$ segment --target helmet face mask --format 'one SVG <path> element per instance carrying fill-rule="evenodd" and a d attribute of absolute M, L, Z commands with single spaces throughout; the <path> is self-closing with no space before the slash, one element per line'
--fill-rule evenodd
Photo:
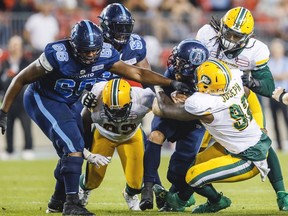
<path fill-rule="evenodd" d="M 104 108 L 105 113 L 111 122 L 112 121 L 118 123 L 126 121 L 130 114 L 130 112 L 132 105 L 131 92 L 131 88 L 130 84 L 126 81 L 122 79 L 113 79 L 109 81 L 106 84 L 102 93 L 102 97 Z"/>
<path fill-rule="evenodd" d="M 222 62 L 213 60 L 209 60 L 205 62 L 202 65 L 197 68 L 197 74 L 195 84 L 196 82 L 196 88 L 198 92 L 214 95 L 220 95 L 224 94 L 228 91 L 228 87 L 232 76 L 230 70 L 227 65 Z"/>
<path fill-rule="evenodd" d="M 71 36 L 70 43 L 72 47 L 75 58 L 85 65 L 89 65 L 95 63 L 96 61 L 99 57 L 101 53 L 103 45 L 103 37 L 101 29 L 92 22 L 87 20 L 83 20 L 78 23 L 72 28 L 71 32 Z"/>
<path fill-rule="evenodd" d="M 199 41 L 186 39 L 179 43 L 178 46 L 174 47 L 172 53 L 169 57 L 167 63 L 168 68 L 173 68 L 173 72 L 176 74 L 181 74 L 181 76 L 188 78 L 193 78 L 195 73 L 196 68 L 202 63 L 207 60 L 209 56 L 209 52 L 205 46 Z"/>
<path fill-rule="evenodd" d="M 127 8 L 125 8 L 122 4 L 116 3 L 112 3 L 114 4 L 110 4 L 105 8 L 104 8 L 100 16 L 99 15 L 100 21 L 100 25 L 103 31 L 105 39 L 107 40 L 115 46 L 118 47 L 127 44 L 132 33 L 134 26 L 134 24 L 135 20 L 133 19 L 131 14 Z"/>
<path fill-rule="evenodd" d="M 220 35 L 220 43 L 222 47 L 226 50 L 231 51 L 237 50 L 245 47 L 247 44 L 249 40 L 253 35 L 254 31 L 254 20 L 252 15 L 250 11 L 245 8 L 241 7 L 237 7 L 228 11 L 221 20 L 219 33 Z"/>

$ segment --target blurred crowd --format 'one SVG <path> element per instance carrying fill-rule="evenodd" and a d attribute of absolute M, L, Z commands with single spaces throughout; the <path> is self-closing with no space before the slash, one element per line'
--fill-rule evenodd
<path fill-rule="evenodd" d="M 216 0 L 125 0 L 119 1 L 101 0 L 4 0 L 0 2 L 0 48 L 2 48 L 0 55 L 0 62 L 5 56 L 5 50 L 9 38 L 15 35 L 23 36 L 26 55 L 31 54 L 31 57 L 37 56 L 48 42 L 67 37 L 69 35 L 71 27 L 80 19 L 89 19 L 97 23 L 99 22 L 98 16 L 103 8 L 108 4 L 118 2 L 126 6 L 132 13 L 136 22 L 135 23 L 134 32 L 143 36 L 147 36 L 148 46 L 154 47 L 158 47 L 158 50 L 153 50 L 148 56 L 151 60 L 151 64 L 156 67 L 163 66 L 173 46 L 180 41 L 188 37 L 194 37 L 199 27 L 211 20 L 211 16 L 220 17 L 228 10 L 232 7 L 239 6 L 243 6 L 251 11 L 255 19 L 256 25 L 255 34 L 263 41 L 269 42 L 272 38 L 277 37 L 288 40 L 288 1 L 284 0 L 224 0 L 220 1 Z M 285 49 L 287 48 L 287 44 L 285 44 Z"/>

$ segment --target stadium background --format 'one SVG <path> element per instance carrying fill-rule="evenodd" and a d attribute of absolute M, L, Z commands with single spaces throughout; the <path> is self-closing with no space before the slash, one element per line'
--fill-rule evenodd
<path fill-rule="evenodd" d="M 139 34 L 144 37 L 147 43 L 147 57 L 150 62 L 153 69 L 159 73 L 163 73 L 165 69 L 167 59 L 173 47 L 182 40 L 186 38 L 194 38 L 197 31 L 201 26 L 209 22 L 211 16 L 222 17 L 226 11 L 235 6 L 244 6 L 252 11 L 255 21 L 255 36 L 269 46 L 270 41 L 274 38 L 278 37 L 286 40 L 286 52 L 288 49 L 287 43 L 288 35 L 288 1 L 284 0 L 251 0 L 247 1 L 243 0 L 168 0 L 128 0 L 124 1 L 94 0 L 0 0 L 0 63 L 7 58 L 7 42 L 12 35 L 17 34 L 22 36 L 25 23 L 32 14 L 36 13 L 38 4 L 44 5 L 53 2 L 54 6 L 51 13 L 58 21 L 60 31 L 57 40 L 69 36 L 70 30 L 77 20 L 84 19 L 90 19 L 98 24 L 98 16 L 103 8 L 109 3 L 116 2 L 121 2 L 131 11 L 135 21 L 134 32 Z M 56 157 L 51 143 L 44 135 L 37 126 L 33 123 L 33 135 L 35 151 L 38 158 Z M 268 98 L 261 97 L 261 99 L 266 116 L 268 133 L 273 140 L 275 139 L 273 124 L 271 117 Z M 23 144 L 23 133 L 17 120 L 15 128 L 15 148 L 17 152 L 21 151 Z M 284 150 L 288 150 L 287 129 L 282 117 L 280 117 L 281 135 L 284 141 Z M 148 114 L 143 123 L 145 131 L 149 133 L 152 114 Z M 32 58 L 33 49 L 30 44 L 25 42 L 25 55 Z M 0 135 L 0 152 L 4 150 L 5 146 L 5 137 Z"/>

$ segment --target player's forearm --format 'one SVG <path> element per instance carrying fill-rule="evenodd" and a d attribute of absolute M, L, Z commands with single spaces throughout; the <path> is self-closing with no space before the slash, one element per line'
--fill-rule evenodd
<path fill-rule="evenodd" d="M 271 97 L 273 92 L 275 88 L 275 85 L 273 77 L 271 72 L 268 66 L 256 71 L 252 71 L 252 77 L 259 81 L 259 86 L 252 89 L 251 90 L 260 95 L 267 97 Z"/>

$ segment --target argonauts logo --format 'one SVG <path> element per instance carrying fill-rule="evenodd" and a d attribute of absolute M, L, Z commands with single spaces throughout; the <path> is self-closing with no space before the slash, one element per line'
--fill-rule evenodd
<path fill-rule="evenodd" d="M 199 65 L 203 63 L 207 58 L 206 53 L 202 50 L 204 49 L 196 48 L 192 50 L 191 51 L 189 56 L 189 60 L 192 64 L 197 65 Z"/>

